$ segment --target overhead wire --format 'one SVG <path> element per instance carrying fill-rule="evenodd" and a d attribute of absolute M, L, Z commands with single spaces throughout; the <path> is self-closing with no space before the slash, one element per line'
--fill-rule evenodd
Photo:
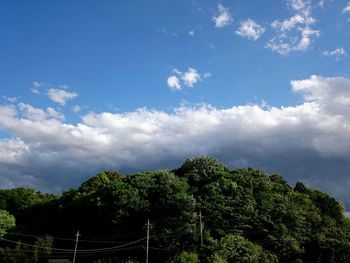
<path fill-rule="evenodd" d="M 48 236 L 55 240 L 71 241 L 75 243 L 76 239 L 69 238 L 57 237 L 49 235 L 39 235 L 27 234 L 10 232 L 6 232 L 6 235 L 13 235 L 30 237 L 43 238 L 47 237 Z M 93 240 L 79 239 L 79 242 L 90 243 L 103 243 L 120 244 L 124 244 L 130 242 L 128 241 L 120 241 L 102 240 Z"/>
<path fill-rule="evenodd" d="M 95 243 L 122 243 L 122 245 L 101 248 L 87 249 L 78 249 L 76 252 L 81 256 L 111 255 L 121 251 L 139 248 L 144 246 L 143 244 L 135 245 L 136 244 L 146 239 L 148 237 L 144 237 L 130 242 L 121 242 L 106 240 L 78 240 L 81 241 Z M 10 239 L 4 238 L 0 238 L 0 240 L 18 245 L 21 245 L 25 247 L 30 247 L 40 249 L 40 250 L 36 252 L 43 253 L 47 251 L 48 247 L 16 241 Z M 51 247 L 50 250 L 50 255 L 45 255 L 45 257 L 53 257 L 64 256 L 70 253 L 74 253 L 74 249 L 61 248 Z M 55 237 L 48 235 L 37 235 L 17 233 L 11 232 L 7 232 L 8 235 L 14 235 L 30 237 L 43 238 L 49 236 L 56 240 L 60 240 L 75 241 L 75 239 L 63 238 L 59 237 Z M 166 236 L 173 235 L 183 230 L 186 227 L 181 227 L 174 231 L 163 233 L 156 235 L 151 235 L 150 238 L 155 239 Z M 161 250 L 165 251 L 170 249 L 165 248 L 155 247 L 149 247 L 150 249 L 155 250 Z M 34 250 L 16 249 L 16 251 L 27 252 L 34 252 Z M 136 246 L 130 246 L 134 245 Z"/>
<path fill-rule="evenodd" d="M 142 241 L 146 239 L 146 237 L 143 237 L 143 238 L 118 246 L 114 246 L 110 247 L 93 249 L 85 249 L 75 250 L 80 253 L 83 252 L 96 252 L 101 251 L 101 252 L 113 250 L 120 248 L 123 248 L 133 244 L 135 244 Z M 3 238 L 0 239 L 1 240 L 15 244 L 19 244 L 25 246 L 42 249 L 47 249 L 47 247 L 35 245 L 30 244 L 16 241 Z M 70 252 L 74 252 L 74 249 L 54 248 L 55 247 L 51 248 L 50 247 L 51 251 L 59 251 Z"/>

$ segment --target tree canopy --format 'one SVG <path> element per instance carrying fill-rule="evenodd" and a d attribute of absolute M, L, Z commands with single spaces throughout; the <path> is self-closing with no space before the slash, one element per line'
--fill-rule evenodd
<path fill-rule="evenodd" d="M 146 242 L 146 221 L 150 219 L 150 243 L 149 252 L 150 262 L 325 262 L 350 262 L 350 221 L 344 215 L 344 206 L 326 193 L 307 187 L 299 181 L 293 189 L 278 173 L 270 175 L 261 170 L 252 168 L 231 170 L 216 160 L 208 157 L 201 157 L 187 160 L 180 168 L 173 170 L 157 170 L 133 174 L 125 176 L 118 172 L 103 172 L 86 181 L 77 189 L 72 189 L 55 196 L 37 192 L 32 189 L 21 188 L 0 191 L 0 217 L 2 229 L 12 228 L 1 242 L 0 262 L 17 262 L 12 260 L 17 253 L 19 257 L 26 255 L 30 262 L 38 262 L 43 258 L 63 256 L 71 259 L 75 240 L 75 233 L 79 230 L 83 237 L 79 244 L 77 258 L 84 262 L 112 261 L 117 262 L 144 262 Z M 17 224 L 14 230 L 14 217 L 9 214 L 15 215 Z M 38 244 L 35 249 L 29 245 Z"/>

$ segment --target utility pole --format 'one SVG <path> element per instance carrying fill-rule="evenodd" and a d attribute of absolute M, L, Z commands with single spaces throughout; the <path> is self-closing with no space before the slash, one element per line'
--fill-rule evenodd
<path fill-rule="evenodd" d="M 76 238 L 75 247 L 74 252 L 73 263 L 75 263 L 76 255 L 77 248 L 78 244 L 78 240 L 80 235 L 79 232 L 79 231 L 78 229 L 76 236 L 75 234 Z"/>
<path fill-rule="evenodd" d="M 148 263 L 149 248 L 149 218 L 147 221 L 147 239 L 146 254 L 146 263 Z"/>
<path fill-rule="evenodd" d="M 201 243 L 201 247 L 203 247 L 203 229 L 202 218 L 201 209 L 199 212 L 200 227 L 200 235 Z"/>

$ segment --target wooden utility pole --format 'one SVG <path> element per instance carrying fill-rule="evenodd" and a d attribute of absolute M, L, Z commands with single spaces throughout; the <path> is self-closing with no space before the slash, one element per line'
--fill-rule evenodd
<path fill-rule="evenodd" d="M 202 218 L 201 209 L 199 213 L 200 227 L 200 235 L 201 243 L 201 247 L 203 247 L 203 229 Z"/>
<path fill-rule="evenodd" d="M 73 263 L 75 263 L 76 255 L 77 248 L 78 244 L 79 236 L 80 236 L 79 231 L 78 229 L 76 236 L 75 234 L 76 238 L 75 247 L 74 252 Z"/>
<path fill-rule="evenodd" d="M 147 221 L 147 238 L 146 253 L 146 263 L 148 263 L 149 251 L 149 218 Z"/>

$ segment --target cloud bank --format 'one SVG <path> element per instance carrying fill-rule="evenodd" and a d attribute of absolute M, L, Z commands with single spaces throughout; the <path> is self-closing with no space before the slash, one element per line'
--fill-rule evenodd
<path fill-rule="evenodd" d="M 350 79 L 339 77 L 330 78 L 312 75 L 309 79 L 290 81 L 293 92 L 302 94 L 303 102 L 299 105 L 288 107 L 275 107 L 263 105 L 243 105 L 225 109 L 213 107 L 209 105 L 182 106 L 169 113 L 145 108 L 125 113 L 90 113 L 82 116 L 80 123 L 74 124 L 65 123 L 62 114 L 51 109 L 40 109 L 24 103 L 0 105 L 0 129 L 12 136 L 0 139 L 0 184 L 3 188 L 27 185 L 35 186 L 42 190 L 59 191 L 78 184 L 96 172 L 105 169 L 133 170 L 159 168 L 172 168 L 182 163 L 186 158 L 201 155 L 209 155 L 217 158 L 233 168 L 242 167 L 256 167 L 283 174 L 292 184 L 299 179 L 310 186 L 322 188 L 345 200 L 349 200 L 350 170 Z"/>

